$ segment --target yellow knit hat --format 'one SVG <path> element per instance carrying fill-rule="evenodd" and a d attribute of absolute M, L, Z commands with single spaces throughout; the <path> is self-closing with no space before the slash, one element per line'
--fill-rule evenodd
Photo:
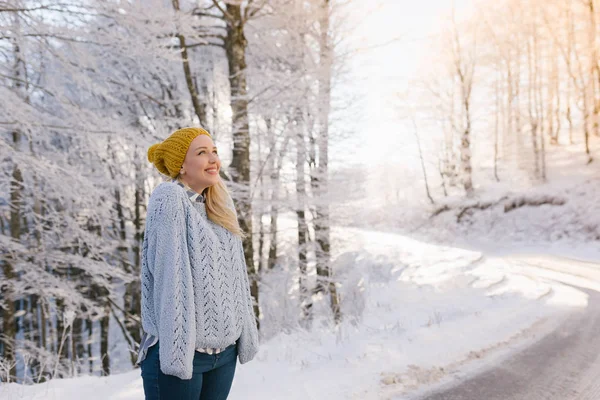
<path fill-rule="evenodd" d="M 192 141 L 198 136 L 204 134 L 212 138 L 212 136 L 204 129 L 196 127 L 189 127 L 177 130 L 161 143 L 155 144 L 149 147 L 147 155 L 149 162 L 153 163 L 160 173 L 174 178 L 178 175 L 184 161 L 188 149 Z"/>

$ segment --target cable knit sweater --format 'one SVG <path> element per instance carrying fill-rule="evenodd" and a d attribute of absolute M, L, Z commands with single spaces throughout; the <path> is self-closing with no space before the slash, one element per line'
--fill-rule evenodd
<path fill-rule="evenodd" d="M 241 238 L 208 219 L 204 202 L 190 202 L 184 188 L 172 182 L 164 182 L 155 188 L 148 203 L 146 226 L 142 249 L 142 326 L 144 331 L 160 340 L 159 354 L 161 372 L 184 379 L 192 379 L 194 351 L 198 348 L 223 348 L 237 341 L 239 362 L 243 364 L 253 359 L 258 350 L 259 343 Z"/>

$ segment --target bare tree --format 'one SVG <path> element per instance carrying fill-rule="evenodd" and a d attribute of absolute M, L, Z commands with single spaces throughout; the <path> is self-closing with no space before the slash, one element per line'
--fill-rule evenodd
<path fill-rule="evenodd" d="M 254 307 L 257 323 L 259 323 L 259 292 L 256 269 L 254 263 L 252 209 L 250 191 L 250 136 L 248 112 L 247 63 L 246 64 L 247 41 L 244 28 L 250 19 L 260 12 L 265 3 L 258 4 L 251 0 L 244 2 L 233 2 L 213 0 L 211 6 L 207 7 L 204 14 L 214 16 L 215 11 L 224 22 L 226 27 L 226 34 L 224 38 L 224 45 L 229 68 L 230 100 L 232 112 L 233 154 L 230 169 L 233 182 L 247 190 L 244 196 L 240 198 L 236 204 L 239 223 L 243 231 L 249 233 L 243 242 L 244 251 L 250 280 L 251 292 L 255 302 Z"/>
<path fill-rule="evenodd" d="M 333 62 L 333 45 L 331 41 L 330 21 L 331 13 L 331 5 L 329 0 L 321 0 L 316 3 L 319 20 L 319 35 L 318 39 L 319 47 L 319 60 L 318 89 L 319 121 L 320 132 L 317 141 L 319 160 L 317 176 L 318 196 L 326 199 L 328 195 L 329 133 L 329 121 L 331 105 L 331 85 Z M 315 288 L 315 293 L 327 291 L 335 321 L 340 323 L 341 315 L 337 290 L 333 276 L 330 257 L 330 231 L 329 208 L 328 202 L 319 202 L 316 206 L 315 232 L 317 247 L 317 284 Z"/>
<path fill-rule="evenodd" d="M 417 147 L 419 155 L 420 163 L 423 176 L 425 189 L 427 197 L 431 204 L 436 204 L 431 194 L 428 181 L 424 158 L 417 123 L 415 118 L 413 117 L 412 121 L 413 125 L 415 138 L 417 143 Z"/>
<path fill-rule="evenodd" d="M 460 122 L 456 125 L 460 133 L 460 143 L 461 177 L 466 194 L 470 197 L 474 192 L 472 180 L 471 148 L 472 122 L 472 98 L 477 52 L 476 31 L 471 33 L 472 36 L 467 39 L 464 33 L 460 32 L 453 15 L 450 39 L 451 70 L 453 78 L 457 81 L 459 90 L 458 94 L 460 101 Z"/>

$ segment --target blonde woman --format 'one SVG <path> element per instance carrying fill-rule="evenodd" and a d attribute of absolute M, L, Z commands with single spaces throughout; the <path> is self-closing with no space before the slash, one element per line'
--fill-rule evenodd
<path fill-rule="evenodd" d="M 145 233 L 143 241 L 141 278 L 143 335 L 138 356 L 146 399 L 166 399 L 223 400 L 228 397 L 235 372 L 237 357 L 241 365 L 253 359 L 258 350 L 259 343 L 242 243 L 243 233 L 240 228 L 230 195 L 219 175 L 221 164 L 217 150 L 210 134 L 202 128 L 185 128 L 176 131 L 162 142 L 148 148 L 148 159 L 159 171 L 172 179 L 158 185 L 151 194 L 148 205 Z"/>

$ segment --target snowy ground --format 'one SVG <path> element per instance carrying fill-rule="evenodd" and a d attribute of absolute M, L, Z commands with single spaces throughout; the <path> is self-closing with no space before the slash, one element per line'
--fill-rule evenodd
<path fill-rule="evenodd" d="M 600 286 L 596 264 L 576 263 L 552 257 L 488 256 L 476 251 L 425 243 L 398 234 L 347 228 L 333 232 L 333 237 L 345 237 L 336 265 L 348 265 L 354 268 L 338 268 L 346 285 L 340 289 L 346 300 L 342 306 L 348 318 L 337 332 L 316 322 L 312 331 L 280 334 L 263 343 L 255 361 L 238 367 L 230 399 L 369 399 L 398 398 L 425 385 L 435 384 L 454 371 L 467 368 L 480 358 L 490 359 L 540 337 L 557 325 L 572 308 L 585 307 L 588 295 L 566 284 L 573 284 L 598 290 Z M 140 370 L 135 370 L 106 378 L 92 377 L 58 380 L 34 386 L 10 384 L 0 386 L 0 399 L 142 399 L 143 393 Z"/>
<path fill-rule="evenodd" d="M 600 163 L 586 164 L 585 155 L 578 146 L 549 147 L 547 155 L 548 183 L 532 180 L 529 173 L 500 172 L 501 181 L 495 182 L 491 168 L 485 169 L 478 165 L 475 183 L 482 182 L 482 186 L 477 186 L 474 198 L 466 199 L 461 189 L 446 197 L 437 191 L 435 195 L 436 204 L 432 205 L 423 198 L 424 189 L 422 183 L 417 182 L 420 186 L 399 191 L 406 197 L 381 203 L 374 209 L 367 208 L 365 204 L 376 200 L 368 198 L 352 210 L 354 214 L 345 216 L 353 226 L 399 233 L 428 242 L 473 249 L 487 253 L 500 254 L 519 252 L 556 255 L 585 260 L 600 260 L 600 175 Z M 523 200 L 545 203 L 538 206 L 512 207 Z M 596 153 L 600 154 L 600 141 L 595 143 Z"/>

